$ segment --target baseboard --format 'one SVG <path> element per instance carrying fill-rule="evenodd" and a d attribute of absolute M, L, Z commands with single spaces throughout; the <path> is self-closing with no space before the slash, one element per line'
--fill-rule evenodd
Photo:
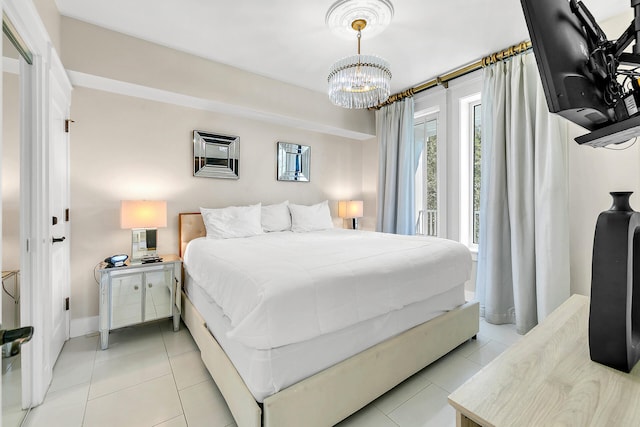
<path fill-rule="evenodd" d="M 92 317 L 87 317 L 81 318 L 71 319 L 70 324 L 70 337 L 73 338 L 89 334 L 98 332 L 99 322 L 99 316 L 94 316 Z"/>

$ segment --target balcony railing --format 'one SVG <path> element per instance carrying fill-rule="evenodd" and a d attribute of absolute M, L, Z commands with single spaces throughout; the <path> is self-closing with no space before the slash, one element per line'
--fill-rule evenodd
<path fill-rule="evenodd" d="M 416 234 L 418 235 L 437 236 L 438 222 L 437 210 L 420 210 L 418 213 L 418 217 L 416 223 Z M 479 241 L 480 212 L 475 210 L 473 213 L 473 243 L 478 245 Z"/>
<path fill-rule="evenodd" d="M 437 227 L 438 221 L 437 214 L 437 210 L 420 210 L 418 213 L 418 218 L 416 224 L 416 234 L 421 235 L 433 236 L 437 236 Z"/>
<path fill-rule="evenodd" d="M 473 243 L 478 245 L 479 241 L 480 218 L 480 212 L 478 211 L 474 211 L 473 214 Z"/>

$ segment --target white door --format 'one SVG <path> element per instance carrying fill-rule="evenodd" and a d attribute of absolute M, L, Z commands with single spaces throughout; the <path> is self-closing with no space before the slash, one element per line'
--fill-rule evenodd
<path fill-rule="evenodd" d="M 70 230 L 69 195 L 69 134 L 66 120 L 69 116 L 69 101 L 65 92 L 52 76 L 50 88 L 51 92 L 49 162 L 49 179 L 51 251 L 51 326 L 49 362 L 49 366 L 53 367 L 65 341 L 69 338 L 69 313 L 68 309 L 70 289 L 70 251 L 69 234 Z"/>
<path fill-rule="evenodd" d="M 65 300 L 69 293 L 69 224 L 66 220 L 66 210 L 69 206 L 69 157 L 68 138 L 64 131 L 65 120 L 68 116 L 72 86 L 33 3 L 20 0 L 0 0 L 0 9 L 13 26 L 32 58 L 30 67 L 21 60 L 21 116 L 25 119 L 21 124 L 21 210 L 20 233 L 22 237 L 21 264 L 21 319 L 23 324 L 34 326 L 33 339 L 22 349 L 23 405 L 30 407 L 42 403 L 51 380 L 53 367 L 69 331 L 69 318 L 65 308 Z M 66 237 L 62 243 L 53 243 L 52 237 Z M 58 216 L 58 223 L 53 225 L 53 216 Z"/>

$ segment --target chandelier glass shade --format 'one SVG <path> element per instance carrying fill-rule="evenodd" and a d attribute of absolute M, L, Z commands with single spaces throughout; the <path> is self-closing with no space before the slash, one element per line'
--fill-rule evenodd
<path fill-rule="evenodd" d="M 375 55 L 362 55 L 358 54 L 338 60 L 330 69 L 328 79 L 328 92 L 331 102 L 335 105 L 352 109 L 362 109 L 372 107 L 384 102 L 389 98 L 391 74 L 387 61 Z"/>
<path fill-rule="evenodd" d="M 382 31 L 390 22 L 393 15 L 393 7 L 389 0 L 338 0 L 329 10 L 326 17 L 327 25 L 337 34 L 344 35 L 346 31 L 356 30 L 357 34 L 358 49 L 356 55 L 349 56 L 338 61 L 330 68 L 328 78 L 328 94 L 331 101 L 334 105 L 352 109 L 362 109 L 376 106 L 386 101 L 390 97 L 391 75 L 389 63 L 384 59 L 374 55 L 361 55 L 360 50 L 361 36 L 363 32 L 372 36 Z"/>

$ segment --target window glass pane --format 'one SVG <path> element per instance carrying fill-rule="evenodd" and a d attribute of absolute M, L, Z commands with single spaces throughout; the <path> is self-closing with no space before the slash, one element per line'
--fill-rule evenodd
<path fill-rule="evenodd" d="M 438 143 L 437 136 L 437 118 L 433 118 L 423 119 L 414 124 L 414 134 L 417 151 L 420 155 L 419 162 L 416 172 L 416 186 L 415 203 L 417 216 L 416 234 L 429 235 L 436 236 L 438 228 L 438 185 L 437 175 L 438 171 L 437 164 Z"/>
<path fill-rule="evenodd" d="M 478 245 L 479 241 L 480 213 L 480 193 L 481 171 L 481 104 L 473 105 L 473 187 L 472 219 L 473 225 L 473 243 Z"/>
<path fill-rule="evenodd" d="M 425 138 L 425 147 L 424 152 L 425 158 L 424 162 L 425 168 L 424 177 L 425 175 L 425 193 L 424 197 L 425 221 L 425 235 L 436 236 L 438 227 L 437 228 L 438 197 L 437 190 L 438 186 L 437 177 L 437 119 L 426 121 Z"/>

